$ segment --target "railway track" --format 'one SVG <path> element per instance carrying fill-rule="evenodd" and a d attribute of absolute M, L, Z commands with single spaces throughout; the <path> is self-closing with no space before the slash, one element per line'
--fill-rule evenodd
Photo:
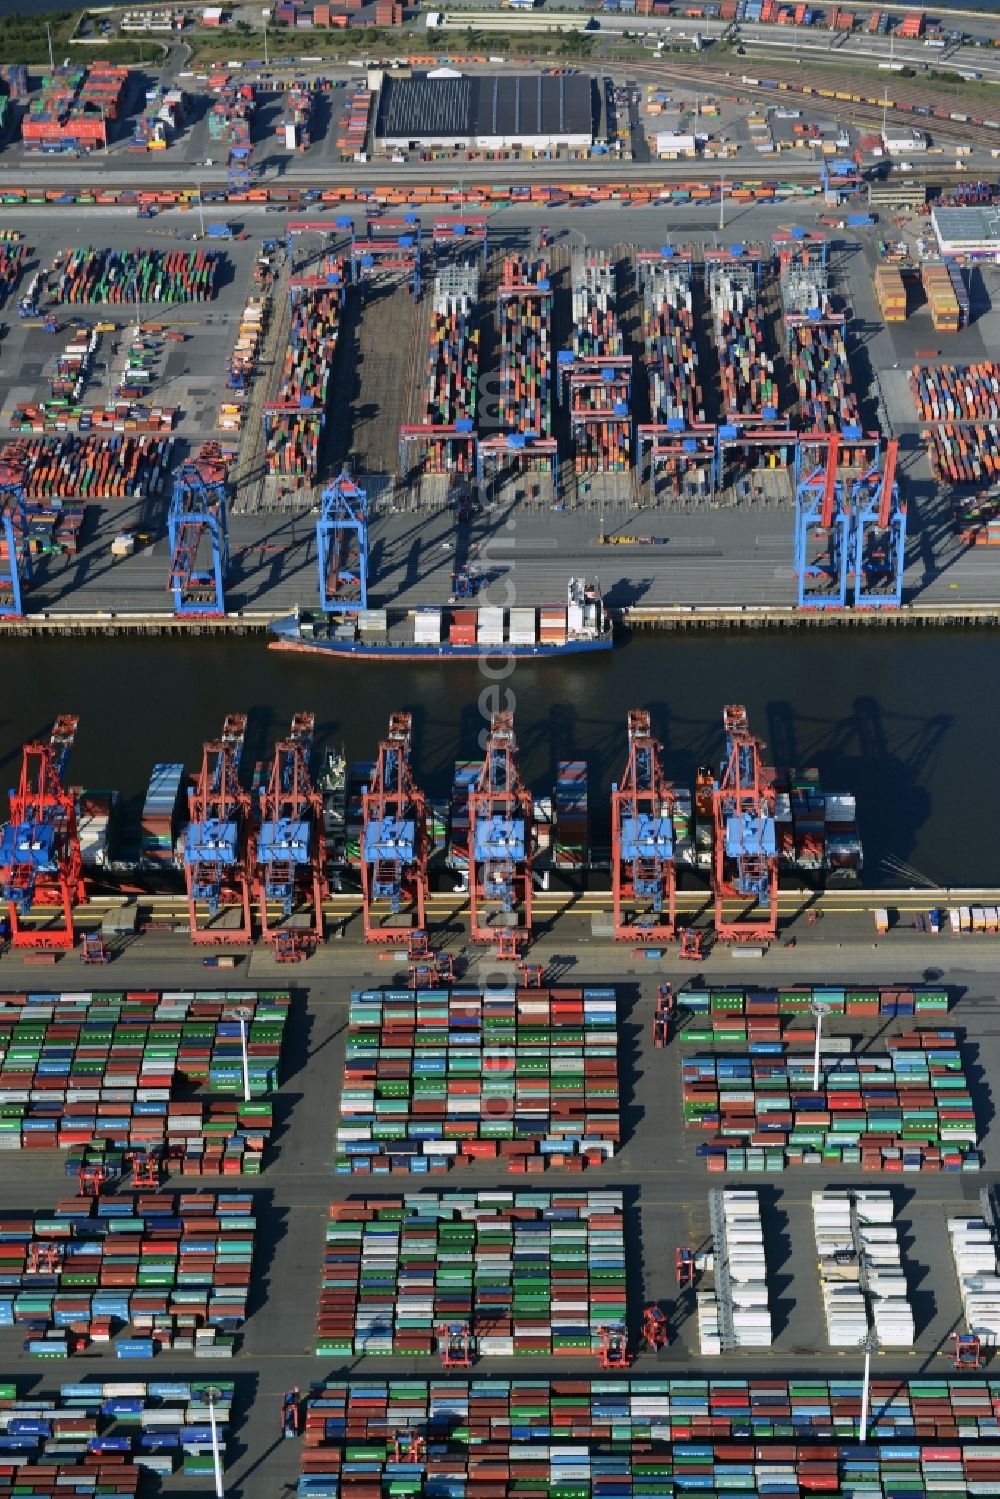
<path fill-rule="evenodd" d="M 744 81 L 757 75 L 746 70 L 759 66 L 750 57 L 737 60 L 727 69 L 705 67 L 704 59 L 694 66 L 676 62 L 636 64 L 635 77 L 656 80 L 678 79 L 696 86 L 703 95 L 709 86 L 774 101 L 777 93 L 791 93 L 821 105 L 826 113 L 861 124 L 871 124 L 881 131 L 884 104 L 866 90 L 875 88 L 874 81 L 859 82 L 856 75 L 838 73 L 826 68 L 793 65 L 769 58 L 759 60 L 766 65 L 766 76 L 780 84 L 777 90 Z M 962 143 L 988 149 L 1000 146 L 1000 130 L 970 123 L 984 107 L 982 103 L 957 97 L 947 100 L 954 112 L 969 115 L 968 123 L 913 112 L 916 105 L 926 109 L 929 96 L 933 98 L 933 82 L 898 82 L 898 75 L 892 75 L 892 95 L 888 106 L 895 124 L 903 121 L 934 136 L 958 137 Z M 842 100 L 819 90 L 850 95 Z"/>

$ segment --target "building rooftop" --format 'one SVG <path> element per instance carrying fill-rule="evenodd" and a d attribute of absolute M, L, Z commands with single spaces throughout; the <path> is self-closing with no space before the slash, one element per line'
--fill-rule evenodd
<path fill-rule="evenodd" d="M 383 88 L 376 134 L 380 137 L 433 138 L 445 136 L 503 136 L 509 138 L 590 134 L 593 129 L 592 81 L 584 75 L 550 76 L 539 74 L 511 74 L 453 78 L 431 78 L 424 74 L 406 78 L 387 78 Z"/>
<path fill-rule="evenodd" d="M 995 243 L 1000 252 L 1000 208 L 983 206 L 933 208 L 932 215 L 936 230 L 940 239 L 948 243 L 967 242 Z"/>

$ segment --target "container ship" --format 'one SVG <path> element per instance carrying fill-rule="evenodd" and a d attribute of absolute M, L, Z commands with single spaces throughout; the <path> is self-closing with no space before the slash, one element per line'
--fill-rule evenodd
<path fill-rule="evenodd" d="M 452 661 L 474 659 L 485 653 L 537 659 L 611 649 L 614 643 L 612 623 L 596 585 L 579 578 L 569 579 L 566 605 L 533 607 L 419 608 L 392 620 L 387 609 L 362 610 L 350 622 L 330 622 L 326 616 L 298 609 L 294 614 L 271 622 L 269 648 L 341 657 L 391 661 Z"/>

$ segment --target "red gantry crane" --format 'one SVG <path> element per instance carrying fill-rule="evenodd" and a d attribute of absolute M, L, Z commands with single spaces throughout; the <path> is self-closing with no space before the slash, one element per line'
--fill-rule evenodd
<path fill-rule="evenodd" d="M 253 941 L 249 846 L 251 834 L 251 803 L 249 793 L 240 785 L 239 774 L 247 722 L 245 714 L 230 714 L 225 720 L 220 738 L 204 743 L 201 769 L 189 793 L 189 821 L 184 840 L 184 861 L 191 939 L 195 945 L 235 945 Z M 236 920 L 214 925 L 223 908 L 236 912 Z M 208 912 L 204 921 L 199 912 Z"/>
<path fill-rule="evenodd" d="M 715 899 L 715 935 L 722 940 L 741 942 L 772 941 L 777 933 L 778 870 L 774 819 L 775 797 L 772 781 L 761 759 L 762 742 L 750 733 L 745 707 L 728 705 L 723 711 L 727 755 L 713 789 L 713 849 L 712 886 Z M 743 902 L 742 914 L 734 918 L 726 915 L 726 900 Z"/>
<path fill-rule="evenodd" d="M 628 713 L 628 759 L 621 783 L 612 787 L 612 863 L 614 932 L 615 940 L 670 940 L 674 937 L 676 921 L 676 877 L 673 823 L 675 792 L 662 771 L 661 746 L 652 734 L 650 713 L 634 709 Z"/>
<path fill-rule="evenodd" d="M 298 714 L 293 717 L 289 736 L 277 743 L 268 783 L 262 792 L 253 863 L 254 888 L 260 909 L 263 938 L 270 941 L 288 937 L 288 929 L 282 934 L 270 915 L 268 907 L 280 903 L 282 920 L 289 919 L 297 907 L 306 906 L 311 913 L 309 930 L 303 929 L 301 935 L 312 941 L 323 940 L 323 900 L 327 892 L 324 874 L 322 794 L 313 788 L 309 768 L 315 719 L 312 714 Z"/>
<path fill-rule="evenodd" d="M 483 766 L 475 789 L 469 794 L 470 852 L 470 903 L 471 939 L 476 942 L 502 941 L 505 951 L 530 939 L 532 916 L 532 869 L 534 838 L 532 797 L 521 781 L 517 763 L 517 747 L 511 712 L 493 713 Z"/>
<path fill-rule="evenodd" d="M 19 788 L 10 795 L 10 820 L 0 831 L 0 890 L 8 905 L 12 947 L 45 951 L 69 950 L 74 946 L 73 907 L 85 898 L 75 796 L 64 786 L 63 776 L 79 723 L 75 716 L 59 716 L 47 741 L 30 741 L 23 746 Z M 25 924 L 33 912 L 37 921 Z"/>
<path fill-rule="evenodd" d="M 428 887 L 427 866 L 428 857 L 425 797 L 415 784 L 410 766 L 412 717 L 409 713 L 391 714 L 386 738 L 381 741 L 370 784 L 362 796 L 363 824 L 361 859 L 364 929 L 365 942 L 376 943 L 398 942 L 402 931 L 396 919 L 410 915 L 406 931 L 425 928 L 425 905 Z"/>

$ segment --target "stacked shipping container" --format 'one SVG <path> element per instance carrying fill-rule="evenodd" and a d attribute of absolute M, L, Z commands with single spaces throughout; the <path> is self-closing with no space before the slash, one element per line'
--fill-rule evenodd
<path fill-rule="evenodd" d="M 763 325 L 757 308 L 753 274 L 740 267 L 731 267 L 724 264 L 712 267 L 709 277 L 709 294 L 720 360 L 720 378 L 724 411 L 729 419 L 741 417 L 759 418 L 776 415 L 778 398 L 772 359 L 767 354 Z"/>
<path fill-rule="evenodd" d="M 480 1358 L 521 1354 L 577 1356 L 598 1348 L 600 1327 L 625 1323 L 626 1307 L 622 1193 L 567 1190 L 554 1197 L 546 1193 L 495 1192 L 405 1196 L 400 1200 L 359 1200 L 331 1205 L 317 1331 L 317 1355 L 348 1357 L 354 1354 L 428 1355 L 434 1352 L 438 1327 L 466 1323 Z"/>
<path fill-rule="evenodd" d="M 785 1022 L 812 1018 L 814 1005 L 822 1005 L 827 1015 L 929 1016 L 948 1012 L 948 990 L 915 990 L 887 987 L 866 989 L 847 987 L 805 985 L 779 989 L 748 989 L 728 987 L 683 990 L 678 996 L 678 1007 L 687 1018 L 681 1037 L 685 1043 L 698 1044 L 728 1042 L 777 1042 L 784 1038 L 787 1045 L 813 1046 L 815 1038 L 815 1025 L 788 1027 Z"/>
<path fill-rule="evenodd" d="M 98 250 L 89 248 L 67 250 L 51 290 L 53 302 L 74 304 L 171 303 L 205 302 L 214 299 L 216 275 L 223 258 L 214 251 Z"/>
<path fill-rule="evenodd" d="M 423 422 L 430 427 L 449 426 L 477 422 L 479 331 L 475 326 L 478 298 L 478 272 L 474 266 L 441 269 L 435 276 L 424 391 Z M 473 451 L 471 441 L 440 440 L 427 442 L 425 465 L 427 472 L 452 472 L 469 475 L 473 472 Z"/>
<path fill-rule="evenodd" d="M 276 128 L 287 150 L 303 152 L 312 144 L 312 120 L 314 104 L 313 91 L 305 80 L 296 80 L 285 92 L 283 102 L 284 113 Z"/>
<path fill-rule="evenodd" d="M 276 405 L 267 409 L 266 463 L 269 474 L 314 482 L 318 470 L 321 441 L 344 296 L 342 260 L 327 256 L 320 277 L 301 283 L 292 282 L 292 310 Z"/>
<path fill-rule="evenodd" d="M 28 150 L 90 150 L 107 145 L 107 122 L 117 120 L 127 87 L 128 74 L 126 69 L 114 67 L 105 62 L 96 62 L 88 68 L 67 66 L 43 77 L 40 96 L 32 100 L 21 122 L 21 140 Z"/>
<path fill-rule="evenodd" d="M 473 989 L 422 991 L 369 990 L 352 994 L 337 1139 L 336 1172 L 357 1174 L 375 1171 L 432 1172 L 499 1157 L 510 1171 L 535 1171 L 549 1163 L 596 1164 L 612 1156 L 619 1141 L 616 997 L 610 988 L 560 988 L 482 993 Z"/>
<path fill-rule="evenodd" d="M 968 298 L 958 267 L 954 268 L 962 299 L 960 304 L 950 263 L 924 261 L 921 268 L 921 280 L 929 304 L 933 326 L 936 332 L 957 332 L 961 326 L 966 326 L 969 318 L 969 307 Z"/>
<path fill-rule="evenodd" d="M 155 489 L 166 473 L 171 445 L 170 440 L 144 436 L 116 436 L 106 441 L 92 437 L 66 435 L 60 439 L 41 438 L 31 441 L 22 438 L 5 444 L 0 451 L 0 472 L 11 471 L 21 474 L 27 498 L 32 501 L 66 498 L 98 499 L 139 497 Z"/>
<path fill-rule="evenodd" d="M 544 260 L 532 262 L 522 257 L 507 254 L 503 261 L 499 302 L 501 360 L 500 377 L 501 382 L 499 424 L 509 433 L 550 437 L 552 412 L 551 325 L 552 294 L 548 266 Z"/>
<path fill-rule="evenodd" d="M 343 113 L 339 125 L 339 132 L 336 138 L 336 144 L 343 157 L 350 159 L 356 154 L 365 152 L 373 102 L 373 93 L 367 89 L 358 89 L 347 96 Z"/>
<path fill-rule="evenodd" d="M 608 252 L 574 251 L 572 261 L 572 293 L 573 331 L 570 357 L 560 355 L 561 373 L 575 449 L 576 473 L 621 472 L 629 467 L 632 460 L 631 363 L 624 355 L 624 344 L 615 311 L 614 264 Z"/>
<path fill-rule="evenodd" d="M 823 1161 L 858 1165 L 869 1170 L 957 1170 L 978 1167 L 976 1121 L 955 1032 L 912 1032 L 888 1039 L 886 1055 L 864 1054 L 849 1064 L 843 1056 L 822 1065 L 820 1092 L 812 1093 L 813 1061 L 807 1056 L 700 1056 L 682 1063 L 685 1123 L 715 1133 L 704 1151 L 710 1170 L 756 1169 L 779 1170 L 788 1165 Z"/>
<path fill-rule="evenodd" d="M 153 867 L 173 867 L 175 847 L 181 826 L 187 777 L 184 766 L 176 763 L 161 763 L 154 765 L 141 813 L 141 855 L 143 863 Z"/>
<path fill-rule="evenodd" d="M 0 1150 L 86 1147 L 92 1140 L 106 1140 L 122 1149 L 169 1151 L 181 1160 L 184 1174 L 259 1173 L 263 1148 L 271 1127 L 271 1105 L 254 1103 L 240 1107 L 194 1097 L 179 1103 L 177 1092 L 205 1086 L 212 1095 L 243 1094 L 241 1028 L 232 1011 L 237 1004 L 246 1010 L 248 1078 L 251 1098 L 262 1099 L 277 1087 L 277 1071 L 289 1001 L 288 993 L 225 992 L 176 992 L 165 995 L 155 992 L 136 993 L 0 995 Z"/>
<path fill-rule="evenodd" d="M 876 296 L 884 321 L 888 323 L 905 321 L 907 314 L 907 295 L 904 281 L 897 267 L 880 264 L 876 269 L 874 281 Z"/>
<path fill-rule="evenodd" d="M 590 835 L 586 761 L 557 761 L 556 778 L 552 801 L 553 817 L 552 862 L 555 868 L 579 868 L 590 861 Z"/>
<path fill-rule="evenodd" d="M 220 1460 L 225 1467 L 234 1386 L 231 1381 L 172 1381 L 155 1384 L 129 1380 L 90 1380 L 61 1386 L 55 1395 L 43 1390 L 18 1395 L 15 1383 L 0 1384 L 0 1428 L 9 1454 L 0 1469 L 0 1493 L 10 1493 L 14 1487 L 40 1499 L 59 1499 L 67 1493 L 121 1495 L 135 1494 L 144 1474 L 164 1479 L 174 1474 L 210 1482 L 213 1474 L 212 1431 L 207 1412 L 208 1391 L 214 1391 L 214 1409 Z"/>
<path fill-rule="evenodd" d="M 155 1193 L 102 1200 L 90 1197 L 62 1198 L 53 1213 L 6 1213 L 2 1219 L 0 1327 L 42 1323 L 45 1332 L 32 1331 L 27 1352 L 42 1357 L 68 1353 L 70 1338 L 108 1342 L 117 1329 L 131 1328 L 148 1347 L 132 1348 L 128 1339 L 122 1356 L 151 1356 L 159 1349 L 187 1349 L 217 1357 L 232 1356 L 235 1334 L 245 1321 L 256 1223 L 251 1196 L 237 1193 Z M 39 1266 L 50 1266 L 40 1284 Z"/>
<path fill-rule="evenodd" d="M 688 424 L 705 422 L 705 415 L 698 375 L 698 352 L 695 338 L 691 281 L 689 263 L 671 259 L 639 261 L 643 307 L 644 354 L 648 376 L 651 420 L 658 423 L 681 420 Z"/>

